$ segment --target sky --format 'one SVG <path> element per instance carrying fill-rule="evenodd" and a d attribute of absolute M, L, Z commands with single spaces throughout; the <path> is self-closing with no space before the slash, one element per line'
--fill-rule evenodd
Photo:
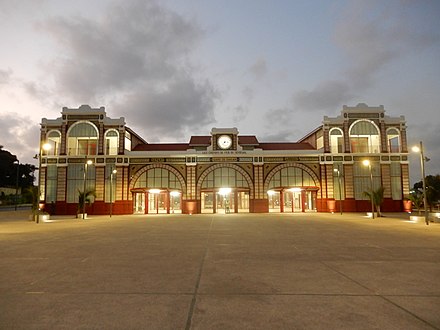
<path fill-rule="evenodd" d="M 161 0 L 0 0 L 0 39 L 3 45 L 0 60 L 0 146 L 18 156 L 22 163 L 36 163 L 33 157 L 37 152 L 41 118 L 59 118 L 62 107 L 77 108 L 84 103 L 94 107 L 105 106 L 107 115 L 114 118 L 124 117 L 128 126 L 149 142 L 188 142 L 191 135 L 209 135 L 212 127 L 237 127 L 241 135 L 257 135 L 260 141 L 296 141 L 321 125 L 324 116 L 334 117 L 340 114 L 343 105 L 354 106 L 361 102 L 373 106 L 384 105 L 387 116 L 406 116 L 409 146 L 423 141 L 426 156 L 431 159 L 426 164 L 426 175 L 440 173 L 440 1 L 418 0 L 383 1 L 325 0 Z M 410 158 L 411 183 L 421 180 L 419 155 L 411 153 Z"/>

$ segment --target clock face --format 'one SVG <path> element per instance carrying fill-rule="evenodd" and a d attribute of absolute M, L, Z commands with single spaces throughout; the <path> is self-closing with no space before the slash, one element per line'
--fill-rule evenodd
<path fill-rule="evenodd" d="M 221 135 L 217 140 L 217 145 L 222 149 L 229 149 L 232 145 L 232 140 L 230 136 L 226 135 Z"/>

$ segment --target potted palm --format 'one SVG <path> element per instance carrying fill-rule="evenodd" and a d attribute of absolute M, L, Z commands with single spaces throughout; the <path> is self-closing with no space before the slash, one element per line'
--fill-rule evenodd
<path fill-rule="evenodd" d="M 423 204 L 423 193 L 417 190 L 415 190 L 410 193 L 410 194 L 406 196 L 405 200 L 406 200 L 414 206 L 418 211 L 418 214 L 420 217 L 421 213 L 421 208 Z"/>
<path fill-rule="evenodd" d="M 367 197 L 371 200 L 372 200 L 374 207 L 375 205 L 377 217 L 382 217 L 381 210 L 381 204 L 383 203 L 384 199 L 384 187 L 380 186 L 378 189 L 369 191 L 365 191 L 364 194 Z"/>
<path fill-rule="evenodd" d="M 86 205 L 92 203 L 92 197 L 96 197 L 96 194 L 94 190 L 86 190 L 84 191 L 78 190 L 78 203 L 77 218 L 80 218 L 85 219 L 87 216 L 86 209 Z"/>
<path fill-rule="evenodd" d="M 33 221 L 37 223 L 41 221 L 45 221 L 50 219 L 50 217 L 49 213 L 45 212 L 41 209 L 40 210 L 39 199 L 39 194 L 38 187 L 33 186 L 26 189 L 25 194 L 27 195 L 31 202 L 31 214 L 29 218 Z"/>

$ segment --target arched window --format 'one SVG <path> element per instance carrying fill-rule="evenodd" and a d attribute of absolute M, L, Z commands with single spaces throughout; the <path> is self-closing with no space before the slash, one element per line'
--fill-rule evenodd
<path fill-rule="evenodd" d="M 343 153 L 344 151 L 343 133 L 341 129 L 337 128 L 332 128 L 329 133 L 330 137 L 330 143 L 331 153 Z"/>
<path fill-rule="evenodd" d="M 395 128 L 389 128 L 387 131 L 387 143 L 388 151 L 391 153 L 396 153 L 400 152 L 400 138 L 399 131 Z"/>
<path fill-rule="evenodd" d="M 48 150 L 44 152 L 49 155 L 58 155 L 61 141 L 61 133 L 58 131 L 50 131 L 47 135 L 47 139 L 46 143 L 50 144 L 51 146 L 52 147 Z"/>
<path fill-rule="evenodd" d="M 243 175 L 234 168 L 223 167 L 221 168 L 217 168 L 208 174 L 204 180 L 202 184 L 202 188 L 220 188 L 224 187 L 233 188 L 250 188 L 246 180 Z"/>
<path fill-rule="evenodd" d="M 117 155 L 118 153 L 119 135 L 117 131 L 113 129 L 106 131 L 105 136 L 105 154 L 108 155 Z"/>
<path fill-rule="evenodd" d="M 352 153 L 380 153 L 380 140 L 379 131 L 376 125 L 372 122 L 368 120 L 359 120 L 354 122 L 350 128 L 350 144 Z"/>
<path fill-rule="evenodd" d="M 142 188 L 171 189 L 182 190 L 180 182 L 174 173 L 166 169 L 162 168 L 152 168 L 140 175 L 135 184 L 133 188 Z"/>
<path fill-rule="evenodd" d="M 272 177 L 268 187 L 269 189 L 284 188 L 307 187 L 315 187 L 316 184 L 310 174 L 300 168 L 296 167 L 286 167 L 288 168 L 283 168 L 274 174 L 274 176 Z"/>
<path fill-rule="evenodd" d="M 78 122 L 72 126 L 69 130 L 67 135 L 68 153 L 70 155 L 97 155 L 98 132 L 97 128 L 91 123 L 87 122 Z"/>

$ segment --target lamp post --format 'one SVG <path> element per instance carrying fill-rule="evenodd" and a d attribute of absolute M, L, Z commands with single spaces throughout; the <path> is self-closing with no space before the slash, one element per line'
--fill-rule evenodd
<path fill-rule="evenodd" d="M 339 197 L 340 205 L 339 203 L 340 213 L 342 216 L 342 199 L 341 182 L 341 174 L 339 170 L 340 169 L 334 169 L 334 171 L 337 175 L 338 179 Z"/>
<path fill-rule="evenodd" d="M 427 206 L 426 184 L 425 175 L 425 161 L 429 161 L 429 159 L 428 158 L 424 156 L 424 152 L 423 145 L 422 141 L 420 141 L 420 146 L 415 146 L 411 149 L 415 152 L 419 152 L 420 156 L 421 170 L 422 177 L 423 193 L 424 207 L 424 211 L 425 221 L 426 225 L 429 225 L 429 218 Z"/>
<path fill-rule="evenodd" d="M 110 217 L 112 217 L 113 197 L 113 177 L 117 172 L 117 170 L 113 168 L 110 174 Z"/>
<path fill-rule="evenodd" d="M 82 218 L 85 219 L 86 203 L 86 185 L 88 169 L 88 166 L 92 164 L 94 162 L 91 160 L 87 160 L 87 157 L 86 157 L 84 165 L 84 169 L 83 188 L 83 197 L 82 195 L 83 201 L 83 209 Z"/>
<path fill-rule="evenodd" d="M 371 163 L 369 160 L 364 160 L 363 163 L 364 166 L 368 166 L 370 175 L 370 181 L 371 193 L 370 197 L 371 201 L 372 219 L 376 218 L 375 217 L 374 214 L 374 210 L 373 193 L 373 179 Z"/>
<path fill-rule="evenodd" d="M 38 186 L 37 207 L 37 214 L 36 223 L 39 223 L 40 209 L 41 189 L 41 181 L 42 173 L 41 168 L 43 151 L 47 151 L 46 152 L 50 150 L 52 146 L 48 143 L 45 143 L 40 146 L 38 157 L 37 155 L 39 162 L 39 168 L 38 166 L 39 172 Z"/>
<path fill-rule="evenodd" d="M 17 204 L 18 194 L 19 178 L 19 167 L 20 163 L 18 159 L 17 160 L 13 162 L 17 165 L 16 176 L 16 184 L 15 201 L 15 211 L 17 211 Z"/>

